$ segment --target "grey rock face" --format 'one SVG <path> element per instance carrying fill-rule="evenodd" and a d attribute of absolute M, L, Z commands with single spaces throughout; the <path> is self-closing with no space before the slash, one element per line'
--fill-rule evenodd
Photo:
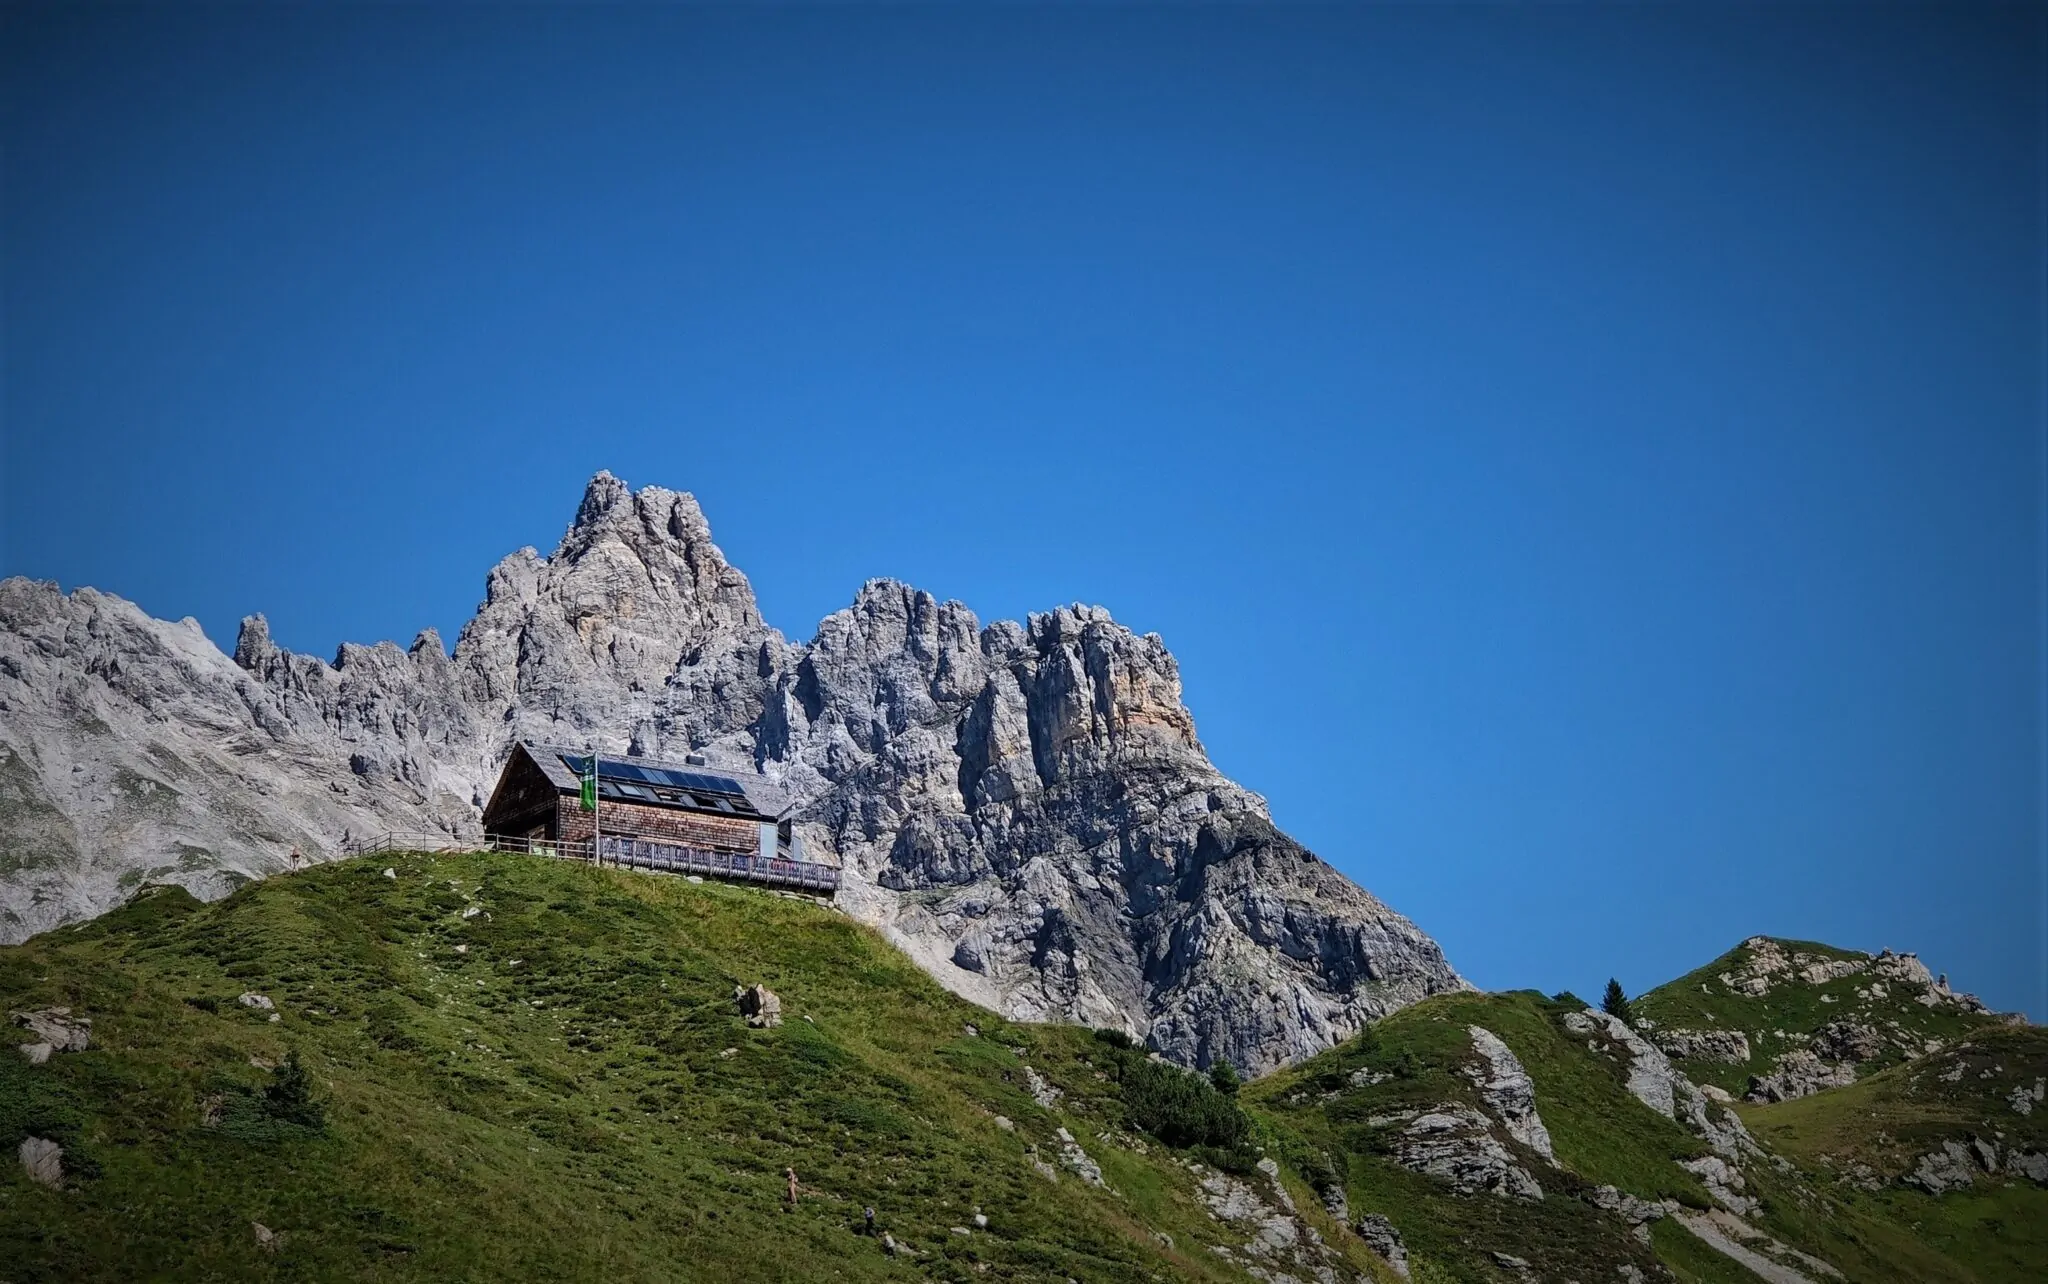
<path fill-rule="evenodd" d="M 1655 1045 L 1670 1057 L 1681 1059 L 1705 1060 L 1739 1064 L 1747 1062 L 1752 1054 L 1747 1035 L 1739 1031 L 1675 1029 L 1657 1031 L 1653 1038 Z"/>
<path fill-rule="evenodd" d="M 1444 1104 L 1409 1121 L 1392 1148 L 1392 1155 L 1400 1165 L 1443 1182 L 1462 1194 L 1485 1192 L 1535 1202 L 1545 1197 L 1535 1178 L 1515 1162 L 1513 1154 L 1493 1135 L 1485 1117 L 1467 1105 Z"/>
<path fill-rule="evenodd" d="M 1854 1065 L 1824 1062 L 1810 1050 L 1799 1049 L 1782 1055 L 1770 1075 L 1752 1076 L 1745 1098 L 1753 1102 L 1775 1102 L 1795 1099 L 1832 1087 L 1849 1086 L 1857 1080 Z"/>
<path fill-rule="evenodd" d="M 1195 736 L 1173 659 L 1157 636 L 1137 636 L 1091 606 L 983 626 L 968 609 L 890 581 L 871 581 L 805 645 L 792 645 L 762 620 L 746 577 L 726 562 L 691 496 L 598 475 L 552 556 L 520 549 L 489 571 L 484 600 L 450 652 L 430 630 L 408 647 L 343 645 L 331 662 L 279 649 L 260 615 L 246 620 L 230 659 L 191 623 L 158 622 L 117 597 L 17 579 L 0 582 L 0 801 L 11 817 L 0 887 L 0 941 L 10 941 L 109 909 L 149 882 L 175 882 L 206 898 L 288 866 L 291 850 L 330 859 L 347 839 L 390 830 L 474 839 L 505 753 L 516 737 L 755 767 L 797 792 L 803 841 L 843 863 L 842 907 L 885 932 L 948 987 L 1012 1016 L 1121 1027 L 1178 1061 L 1204 1067 L 1221 1058 L 1254 1073 L 1315 1053 L 1398 1007 L 1464 984 L 1429 937 L 1277 830 L 1263 800 L 1217 773 Z"/>
<path fill-rule="evenodd" d="M 1408 1257 L 1404 1241 L 1389 1219 L 1381 1214 L 1370 1213 L 1361 1215 L 1354 1228 L 1365 1244 L 1386 1261 L 1403 1278 L 1409 1277 Z"/>
<path fill-rule="evenodd" d="M 1485 1060 L 1484 1068 L 1473 1068 L 1469 1072 L 1489 1108 L 1502 1123 L 1509 1135 L 1554 1164 L 1555 1160 L 1550 1136 L 1537 1110 L 1533 1082 L 1511 1049 L 1496 1035 L 1482 1027 L 1472 1026 L 1467 1028 L 1476 1049 Z"/>

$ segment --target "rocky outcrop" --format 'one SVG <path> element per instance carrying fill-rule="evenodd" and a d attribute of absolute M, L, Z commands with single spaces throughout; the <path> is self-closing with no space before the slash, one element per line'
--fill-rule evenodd
<path fill-rule="evenodd" d="M 1468 1031 L 1484 1065 L 1466 1069 L 1488 1107 L 1502 1123 L 1509 1136 L 1538 1153 L 1549 1163 L 1556 1163 L 1551 1139 L 1537 1109 L 1533 1082 L 1515 1055 L 1499 1037 L 1483 1027 L 1471 1026 Z"/>
<path fill-rule="evenodd" d="M 1307 1279 L 1333 1284 L 1338 1280 L 1355 1278 L 1345 1265 L 1343 1258 L 1326 1244 L 1318 1231 L 1303 1220 L 1279 1176 L 1278 1164 L 1268 1158 L 1259 1162 L 1254 1174 L 1241 1178 L 1197 1164 L 1189 1164 L 1209 1214 L 1230 1231 L 1244 1237 L 1236 1247 L 1216 1245 L 1215 1252 L 1239 1261 L 1250 1275 L 1275 1282 Z"/>
<path fill-rule="evenodd" d="M 1894 984 L 1918 992 L 1914 997 L 1928 1007 L 1950 1007 L 1981 1014 L 1989 1011 L 1976 996 L 1952 991 L 1945 976 L 1935 977 L 1913 953 L 1896 954 L 1887 948 L 1874 956 L 1841 958 L 1788 948 L 1783 942 L 1760 936 L 1743 941 L 1744 958 L 1733 971 L 1720 973 L 1718 979 L 1734 993 L 1750 997 L 1764 997 L 1781 984 L 1796 983 L 1818 986 L 1850 976 L 1869 976 L 1870 982 L 1857 988 L 1858 997 L 1886 997 Z"/>
<path fill-rule="evenodd" d="M 1642 1199 L 1611 1185 L 1601 1185 L 1593 1188 L 1581 1196 L 1594 1206 L 1613 1213 L 1624 1221 L 1638 1242 L 1648 1245 L 1651 1241 L 1650 1224 L 1665 1217 L 1671 1211 L 1665 1204 Z"/>
<path fill-rule="evenodd" d="M 1695 1060 L 1742 1064 L 1750 1060 L 1752 1053 L 1748 1038 L 1743 1032 L 1723 1030 L 1699 1030 L 1674 1028 L 1657 1031 L 1652 1038 L 1655 1045 L 1669 1057 L 1684 1060 Z"/>
<path fill-rule="evenodd" d="M 1381 1214 L 1369 1213 L 1360 1216 L 1353 1228 L 1364 1243 L 1388 1263 L 1393 1270 L 1404 1279 L 1410 1276 L 1407 1251 L 1402 1237 L 1389 1219 Z"/>
<path fill-rule="evenodd" d="M 1440 1181 L 1462 1194 L 1487 1193 L 1534 1202 L 1545 1197 L 1540 1185 L 1527 1169 L 1519 1165 L 1511 1151 L 1493 1134 L 1485 1116 L 1472 1107 L 1448 1103 L 1414 1115 L 1396 1137 L 1390 1152 L 1400 1165 Z"/>
<path fill-rule="evenodd" d="M 1678 1122 L 1710 1144 L 1723 1157 L 1734 1161 L 1755 1148 L 1738 1116 L 1724 1106 L 1717 1111 L 1699 1087 L 1673 1067 L 1663 1053 L 1643 1039 L 1626 1023 L 1602 1010 L 1590 1009 L 1565 1014 L 1563 1022 L 1567 1030 L 1586 1038 L 1595 1051 L 1627 1057 L 1627 1091 L 1650 1108 Z"/>
<path fill-rule="evenodd" d="M 1933 1196 L 1969 1188 L 1976 1181 L 1976 1168 L 1968 1149 L 1963 1143 L 1951 1140 L 1943 1142 L 1940 1148 L 1919 1158 L 1914 1169 L 1902 1179 L 1905 1184 L 1917 1186 Z"/>
<path fill-rule="evenodd" d="M 523 548 L 491 568 L 480 607 L 450 650 L 429 630 L 407 647 L 343 645 L 330 661 L 280 649 L 261 615 L 246 620 L 230 658 L 191 622 L 158 622 L 117 597 L 14 578 L 0 583 L 0 801 L 11 817 L 0 903 L 0 942 L 104 911 L 151 882 L 179 883 L 205 898 L 289 866 L 291 852 L 331 858 L 350 840 L 391 829 L 472 838 L 510 742 L 521 737 L 754 767 L 795 791 L 806 847 L 838 854 L 843 908 L 886 932 L 948 987 L 1014 1017 L 1116 1026 L 1181 1062 L 1263 1071 L 1338 1043 L 1378 1016 L 1463 983 L 1428 936 L 1279 831 L 1262 800 L 1213 768 L 1181 700 L 1178 668 L 1159 637 L 1134 635 L 1099 608 L 1076 606 L 985 626 L 965 607 L 888 580 L 872 581 L 800 646 L 765 625 L 745 576 L 724 560 L 693 497 L 598 475 L 553 554 Z"/>
<path fill-rule="evenodd" d="M 1824 1062 L 1811 1051 L 1800 1049 L 1781 1056 L 1771 1074 L 1752 1077 L 1745 1098 L 1752 1102 L 1775 1102 L 1795 1099 L 1832 1087 L 1848 1086 L 1856 1081 L 1855 1066 Z"/>

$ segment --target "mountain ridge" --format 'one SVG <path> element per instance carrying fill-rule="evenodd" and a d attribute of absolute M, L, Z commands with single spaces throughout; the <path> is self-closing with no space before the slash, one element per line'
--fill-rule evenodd
<path fill-rule="evenodd" d="M 747 577 L 723 557 L 693 496 L 594 476 L 553 555 L 520 548 L 488 570 L 484 598 L 449 650 L 427 629 L 412 644 L 340 645 L 331 662 L 277 647 L 262 615 L 246 618 L 230 656 L 189 626 L 158 621 L 114 596 L 11 578 L 0 587 L 0 804 L 18 823 L 0 860 L 0 939 L 12 940 L 114 905 L 142 881 L 175 881 L 206 897 L 284 867 L 291 849 L 331 856 L 346 839 L 388 829 L 477 837 L 479 811 L 510 741 L 524 737 L 750 764 L 798 792 L 807 845 L 837 853 L 846 867 L 844 901 L 955 991 L 1013 1016 L 1115 1026 L 1192 1065 L 1225 1059 L 1254 1072 L 1310 1055 L 1404 1004 L 1465 984 L 1430 937 L 1278 830 L 1263 801 L 1210 764 L 1181 696 L 1178 667 L 1158 635 L 1136 635 L 1099 607 L 1075 605 L 984 625 L 971 610 L 890 579 L 872 579 L 800 644 L 763 620 Z"/>

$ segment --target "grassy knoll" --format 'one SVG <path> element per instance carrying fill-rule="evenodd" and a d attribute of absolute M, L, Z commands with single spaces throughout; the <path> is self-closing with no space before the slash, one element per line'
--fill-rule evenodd
<path fill-rule="evenodd" d="M 1740 1031 L 1747 1036 L 1752 1056 L 1740 1064 L 1704 1059 L 1679 1059 L 1680 1068 L 1698 1083 L 1712 1083 L 1740 1097 L 1754 1075 L 1768 1074 L 1782 1054 L 1805 1046 L 1811 1035 L 1832 1022 L 1866 1023 L 1886 1036 L 1891 1047 L 1857 1068 L 1865 1075 L 1901 1063 L 1933 1042 L 1947 1043 L 1998 1023 L 1997 1017 L 1946 1005 L 1934 1007 L 1916 1001 L 1917 990 L 1895 981 L 1873 985 L 1874 976 L 1860 973 L 1815 983 L 1795 976 L 1776 979 L 1764 995 L 1743 994 L 1722 979 L 1743 974 L 1754 952 L 1748 940 L 1710 963 L 1633 999 L 1634 1015 L 1646 1030 Z M 1809 941 L 1774 940 L 1786 953 L 1826 961 L 1867 961 L 1868 955 Z"/>

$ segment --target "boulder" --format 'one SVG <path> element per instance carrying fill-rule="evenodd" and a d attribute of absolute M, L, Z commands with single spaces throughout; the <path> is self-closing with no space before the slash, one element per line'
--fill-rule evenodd
<path fill-rule="evenodd" d="M 735 987 L 734 998 L 740 1012 L 745 1018 L 748 1025 L 754 1028 L 774 1028 L 782 1023 L 780 998 L 763 985 L 757 984 L 751 987 Z"/>
<path fill-rule="evenodd" d="M 18 1146 L 18 1157 L 29 1178 L 38 1183 L 55 1188 L 62 1185 L 62 1148 L 54 1141 L 37 1137 L 27 1137 Z"/>

